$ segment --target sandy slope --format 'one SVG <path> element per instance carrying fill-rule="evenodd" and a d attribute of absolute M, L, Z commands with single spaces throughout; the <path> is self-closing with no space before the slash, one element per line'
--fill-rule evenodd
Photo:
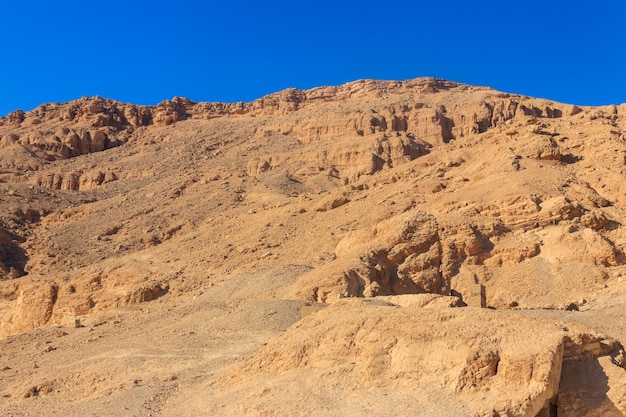
<path fill-rule="evenodd" d="M 493 415 L 535 415 L 553 402 L 562 415 L 622 415 L 626 399 L 620 346 L 606 338 L 625 341 L 624 220 L 624 107 L 583 108 L 431 79 L 402 82 L 365 81 L 307 91 L 289 90 L 246 104 L 195 103 L 177 98 L 150 109 L 96 98 L 46 105 L 26 114 L 16 112 L 0 120 L 0 330 L 0 407 L 3 415 L 311 415 Z M 469 304 L 476 285 L 484 285 L 490 311 L 450 308 L 444 305 L 394 307 L 344 302 L 351 297 L 404 297 L 423 292 L 460 296 Z M 390 377 L 387 361 L 371 364 L 372 351 L 389 350 L 388 339 L 422 340 L 426 337 L 457 348 L 446 351 L 422 342 L 407 345 L 424 364 L 445 356 L 447 365 L 430 371 L 434 379 L 411 376 L 413 363 L 401 360 Z M 378 317 L 386 336 L 360 351 L 340 351 L 350 336 L 341 332 L 371 316 Z M 317 359 L 274 368 L 263 361 L 303 349 Z M 332 307 L 299 321 L 304 302 L 326 302 Z M 525 378 L 525 368 L 548 363 L 544 379 Z M 428 324 L 414 317 L 455 317 L 455 326 Z M 488 371 L 519 356 L 518 365 L 505 373 Z M 474 356 L 464 355 L 462 339 L 479 345 Z M 476 331 L 476 323 L 493 323 L 498 332 Z M 371 363 L 365 374 L 349 367 L 353 364 Z M 471 373 L 475 386 L 459 383 Z M 497 387 L 519 384 L 511 393 Z M 332 352 L 332 363 L 318 358 Z"/>

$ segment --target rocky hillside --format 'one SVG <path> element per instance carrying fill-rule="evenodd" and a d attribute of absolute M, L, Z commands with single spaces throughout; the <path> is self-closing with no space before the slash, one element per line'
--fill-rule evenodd
<path fill-rule="evenodd" d="M 162 356 L 193 333 L 191 361 L 154 362 L 143 371 L 145 401 L 132 411 L 139 415 L 176 415 L 174 405 L 188 407 L 186 415 L 298 415 L 302 410 L 289 408 L 284 381 L 296 378 L 310 406 L 307 413 L 358 415 L 370 408 L 372 415 L 442 415 L 441 398 L 454 406 L 449 415 L 551 415 L 551 406 L 561 415 L 622 415 L 626 410 L 626 372 L 620 343 L 626 341 L 626 255 L 626 141 L 626 106 L 580 107 L 428 78 L 400 82 L 368 80 L 304 91 L 290 89 L 247 103 L 196 103 L 180 97 L 149 107 L 87 97 L 66 104 L 45 104 L 30 112 L 16 111 L 0 119 L 0 279 L 0 329 L 4 366 L 0 405 L 13 414 L 62 401 L 50 413 L 75 413 L 83 406 L 96 409 L 113 400 L 112 415 L 127 415 L 121 407 L 134 407 L 123 392 L 133 372 L 115 368 L 130 350 L 149 358 L 140 329 L 165 333 L 150 336 Z M 88 345 L 95 332 L 104 344 L 127 352 L 115 360 L 113 352 L 89 378 L 75 379 L 81 361 L 94 359 L 88 348 L 76 350 L 75 343 Z M 54 356 L 79 358 L 64 368 L 28 366 L 28 361 L 46 362 Z M 190 394 L 210 384 L 216 396 L 192 401 L 173 386 L 178 383 Z M 341 408 L 324 408 L 337 394 L 322 387 L 335 387 L 352 399 Z M 193 372 L 208 354 L 217 369 L 202 378 Z M 201 352 L 202 334 L 210 339 L 225 329 L 230 336 Z M 413 413 L 402 404 L 417 396 L 430 411 Z M 426 297 L 448 301 L 404 306 L 404 297 Z M 296 311 L 307 302 L 318 311 L 300 322 Z M 430 362 L 438 379 L 427 378 L 418 370 Z M 581 371 L 594 374 L 587 386 L 576 385 Z M 21 366 L 10 357 L 29 346 Z M 258 399 L 245 404 L 231 400 L 253 395 Z M 65 333 L 58 342 L 48 342 L 54 331 Z M 373 389 L 376 405 L 363 405 Z M 377 306 L 345 298 L 373 299 Z M 175 381 L 156 374 L 166 368 Z M 177 322 L 194 330 L 174 331 Z M 235 350 L 247 360 L 231 360 Z M 185 317 L 211 322 L 206 327 Z M 98 379 L 108 389 L 94 389 Z"/>

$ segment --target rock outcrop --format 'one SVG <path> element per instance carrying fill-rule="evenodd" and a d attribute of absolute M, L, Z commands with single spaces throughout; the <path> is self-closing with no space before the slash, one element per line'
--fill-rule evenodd
<path fill-rule="evenodd" d="M 22 148 L 34 159 L 34 167 L 44 161 L 75 157 L 119 146 L 134 138 L 144 136 L 148 127 L 165 127 L 188 120 L 208 120 L 225 116 L 279 117 L 262 128 L 263 135 L 276 133 L 292 137 L 303 143 L 331 141 L 340 137 L 354 137 L 354 142 L 320 151 L 308 158 L 320 166 L 335 165 L 343 177 L 352 178 L 376 172 L 384 166 L 392 167 L 424 154 L 428 147 L 471 135 L 483 133 L 516 117 L 527 117 L 534 123 L 540 118 L 554 118 L 573 113 L 567 106 L 501 93 L 485 88 L 470 87 L 438 79 L 425 78 L 401 82 L 357 81 L 338 87 L 324 87 L 306 91 L 291 89 L 267 96 L 250 103 L 196 103 L 184 98 L 176 97 L 153 106 L 138 106 L 96 97 L 85 97 L 66 104 L 45 104 L 29 112 L 16 111 L 0 119 L 0 148 Z M 551 138 L 540 135 L 531 152 L 541 159 L 560 159 L 558 148 Z M 353 105 L 366 98 L 379 100 L 391 94 L 398 96 L 397 103 L 367 110 Z M 470 91 L 481 98 L 474 101 L 453 99 Z M 263 170 L 274 166 L 270 156 L 260 162 Z M 529 124 L 533 133 L 542 133 L 541 125 Z M 342 102 L 351 104 L 338 113 L 334 107 Z M 261 171 L 256 168 L 250 169 L 252 176 Z M 4 161 L 0 167 L 10 168 Z M 23 163 L 19 169 L 31 167 Z"/>
<path fill-rule="evenodd" d="M 147 302 L 158 298 L 168 293 L 169 287 L 168 283 L 131 268 L 125 268 L 72 277 L 70 284 L 64 280 L 42 281 L 25 277 L 20 280 L 14 280 L 11 293 L 6 294 L 3 303 L 3 315 L 0 321 L 0 337 L 18 333 L 48 325 L 58 325 L 72 319 L 115 307 L 123 306 Z"/>
<path fill-rule="evenodd" d="M 253 395 L 240 402 L 215 405 L 229 409 L 238 407 L 244 414 L 256 410 L 272 409 L 282 414 L 315 411 L 308 408 L 305 393 L 312 391 L 338 406 L 328 415 L 342 415 L 340 398 L 351 398 L 350 403 L 365 394 L 388 398 L 383 404 L 373 400 L 368 409 L 376 414 L 386 407 L 395 414 L 422 414 L 421 409 L 428 415 L 486 416 L 491 415 L 530 417 L 550 414 L 552 407 L 560 415 L 573 415 L 574 404 L 563 400 L 573 394 L 569 383 L 562 384 L 562 376 L 569 378 L 570 368 L 592 363 L 601 358 L 621 358 L 623 351 L 619 343 L 588 333 L 584 327 L 565 327 L 553 322 L 512 313 L 504 314 L 482 309 L 464 308 L 459 309 L 423 308 L 416 305 L 403 308 L 390 304 L 352 300 L 344 300 L 307 317 L 238 366 L 221 379 L 219 387 L 228 391 L 263 386 L 265 394 L 280 390 L 295 401 L 279 403 L 272 402 L 273 395 Z M 613 376 L 625 378 L 626 371 L 619 362 L 603 364 Z M 604 384 L 601 378 L 588 381 L 589 391 Z M 604 391 L 602 401 L 617 410 Z M 286 379 L 303 382 L 287 386 Z M 406 397 L 414 398 L 409 403 L 401 400 Z"/>
<path fill-rule="evenodd" d="M 300 280 L 296 295 L 307 300 L 323 302 L 348 297 L 370 297 L 397 294 L 424 293 L 447 293 L 449 289 L 440 272 L 442 246 L 440 242 L 438 224 L 433 216 L 421 211 L 416 211 L 401 215 L 380 223 L 369 233 L 358 233 L 344 238 L 338 245 L 336 251 L 337 259 L 303 276 Z"/>
<path fill-rule="evenodd" d="M 430 78 L 395 82 L 365 80 L 304 91 L 290 89 L 247 103 L 198 103 L 177 97 L 154 106 L 138 106 L 95 97 L 14 112 L 0 120 L 0 357 L 0 397 L 0 415 L 31 415 L 45 409 L 56 415 L 76 415 L 95 404 L 94 413 L 109 413 L 110 404 L 137 406 L 119 414 L 179 416 L 181 403 L 190 415 L 310 415 L 468 415 L 475 416 L 622 415 L 626 409 L 623 358 L 618 342 L 626 339 L 621 321 L 626 300 L 626 142 L 626 106 L 578 107 Z M 300 307 L 307 302 L 310 314 L 280 337 L 280 333 L 301 318 Z"/>

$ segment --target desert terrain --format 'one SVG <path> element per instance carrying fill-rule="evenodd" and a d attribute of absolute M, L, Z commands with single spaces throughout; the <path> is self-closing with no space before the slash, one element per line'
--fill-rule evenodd
<path fill-rule="evenodd" d="M 432 78 L 403 81 L 360 80 L 340 86 L 279 92 L 248 103 L 197 103 L 178 97 L 150 107 L 96 97 L 41 105 L 30 112 L 14 111 L 0 121 L 0 416 L 477 416 L 626 416 L 626 229 L 626 104 L 597 107 L 575 106 Z"/>

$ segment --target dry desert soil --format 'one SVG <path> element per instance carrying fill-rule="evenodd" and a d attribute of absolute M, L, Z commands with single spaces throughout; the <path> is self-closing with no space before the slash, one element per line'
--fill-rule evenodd
<path fill-rule="evenodd" d="M 178 97 L 151 107 L 122 103 L 98 97 L 46 104 L 28 112 L 15 111 L 0 120 L 0 416 L 13 416 L 477 416 L 573 417 L 626 415 L 626 226 L 626 106 L 581 107 L 429 78 L 400 81 L 360 80 L 342 86 L 278 92 L 249 103 L 197 103 Z"/>

